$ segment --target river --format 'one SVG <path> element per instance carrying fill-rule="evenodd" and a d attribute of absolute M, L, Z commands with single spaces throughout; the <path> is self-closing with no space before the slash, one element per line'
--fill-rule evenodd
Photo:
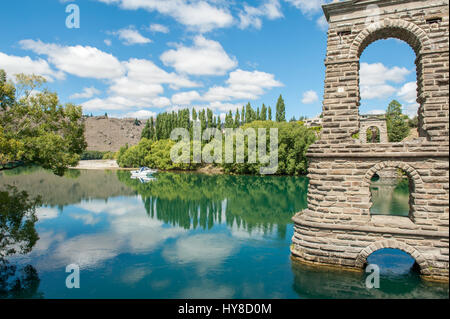
<path fill-rule="evenodd" d="M 146 183 L 131 179 L 127 171 L 69 171 L 63 178 L 37 167 L 26 167 L 0 173 L 0 189 L 12 184 L 32 197 L 41 196 L 43 205 L 37 209 L 38 222 L 34 225 L 40 238 L 29 254 L 8 256 L 8 263 L 14 266 L 23 283 L 19 288 L 11 286 L 6 270 L 0 267 L 0 298 L 334 298 L 448 298 L 448 285 L 424 282 L 411 267 L 414 261 L 407 254 L 392 250 L 379 251 L 369 258 L 381 268 L 380 288 L 367 289 L 365 283 L 367 274 L 313 268 L 291 261 L 290 247 L 293 230 L 291 219 L 294 213 L 306 208 L 308 180 L 304 177 L 263 177 L 218 175 L 212 176 L 190 173 L 156 173 L 156 180 Z M 380 184 L 372 189 L 373 214 L 408 215 L 408 190 L 401 181 L 383 192 Z M 69 263 L 80 266 L 80 289 L 66 288 L 66 267 Z"/>

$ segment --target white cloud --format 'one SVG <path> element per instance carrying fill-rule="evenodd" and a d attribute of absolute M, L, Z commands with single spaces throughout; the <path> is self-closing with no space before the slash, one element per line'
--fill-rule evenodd
<path fill-rule="evenodd" d="M 4 54 L 5 53 L 0 52 L 0 68 L 4 69 L 7 73 L 10 79 L 14 79 L 13 75 L 21 73 L 41 75 L 51 82 L 55 79 L 64 79 L 64 75 L 62 72 L 58 72 L 52 69 L 49 64 L 45 60 L 41 59 L 34 60 L 27 56 L 23 57 Z"/>
<path fill-rule="evenodd" d="M 164 93 L 164 83 L 174 89 L 196 87 L 200 85 L 192 81 L 186 77 L 175 73 L 169 73 L 155 65 L 152 61 L 141 59 L 131 59 L 122 63 L 126 71 L 123 76 L 112 80 L 108 91 L 110 96 L 104 99 L 97 98 L 83 103 L 84 110 L 104 110 L 123 111 L 136 108 L 164 107 L 170 105 L 170 99 L 159 95 Z"/>
<path fill-rule="evenodd" d="M 194 38 L 194 44 L 192 47 L 180 46 L 176 49 L 169 50 L 163 53 L 160 58 L 165 65 L 173 67 L 179 72 L 194 75 L 224 75 L 227 71 L 236 67 L 237 63 L 236 59 L 229 57 L 219 42 L 207 39 L 202 36 L 198 36 Z"/>
<path fill-rule="evenodd" d="M 303 104 L 311 104 L 317 102 L 319 99 L 318 95 L 315 91 L 311 90 L 310 90 L 308 91 L 307 91 L 303 94 L 302 101 Z"/>
<path fill-rule="evenodd" d="M 180 23 L 192 30 L 202 32 L 207 32 L 217 28 L 222 28 L 231 26 L 233 22 L 233 18 L 226 8 L 214 6 L 205 1 L 173 0 L 167 0 L 163 1 L 159 0 L 98 0 L 98 1 L 109 4 L 118 4 L 121 8 L 131 10 L 144 9 L 148 11 L 157 11 L 161 14 L 171 16 Z"/>
<path fill-rule="evenodd" d="M 242 99 L 251 100 L 258 99 L 268 89 L 283 86 L 280 82 L 275 79 L 273 74 L 257 71 L 244 71 L 238 68 L 238 70 L 231 72 L 229 78 L 226 82 L 228 85 L 227 87 L 217 86 L 210 88 L 203 98 L 204 100 L 213 102 L 215 101 L 244 100 Z"/>
<path fill-rule="evenodd" d="M 113 32 L 113 34 L 117 36 L 125 45 L 144 44 L 150 43 L 153 41 L 148 38 L 145 37 L 141 34 L 132 26 L 130 26 L 130 27 L 118 30 L 117 32 Z"/>
<path fill-rule="evenodd" d="M 140 111 L 130 112 L 123 115 L 124 118 L 132 118 L 143 119 L 147 119 L 151 117 L 156 117 L 156 113 L 151 111 L 145 110 L 138 110 Z"/>
<path fill-rule="evenodd" d="M 397 94 L 400 98 L 408 103 L 412 104 L 416 102 L 417 96 L 417 82 L 409 82 L 405 84 L 404 84 Z"/>
<path fill-rule="evenodd" d="M 297 8 L 301 10 L 303 14 L 310 15 L 320 12 L 321 9 L 323 4 L 324 4 L 331 1 L 319 0 L 284 0 L 287 2 L 293 5 Z"/>
<path fill-rule="evenodd" d="M 326 21 L 326 17 L 323 15 L 321 15 L 316 21 L 316 23 L 319 27 L 321 29 L 324 31 L 326 31 L 327 30 L 329 25 L 327 19 Z"/>
<path fill-rule="evenodd" d="M 397 67 L 389 68 L 385 66 L 381 63 L 375 63 L 371 64 L 363 62 L 360 68 L 360 81 L 361 85 L 379 85 L 384 84 L 387 82 L 401 83 L 405 81 L 406 76 L 412 72 L 404 67 Z"/>
<path fill-rule="evenodd" d="M 412 118 L 418 115 L 418 111 L 419 105 L 420 104 L 414 103 L 413 104 L 407 105 L 402 108 L 403 113 L 407 115 L 411 118 Z"/>
<path fill-rule="evenodd" d="M 151 24 L 149 28 L 150 31 L 155 32 L 165 33 L 169 33 L 169 28 L 166 26 L 159 24 Z"/>
<path fill-rule="evenodd" d="M 361 99 L 376 99 L 387 98 L 393 95 L 397 90 L 395 87 L 386 84 L 384 85 L 362 86 L 361 85 L 361 89 L 360 96 L 361 94 Z"/>
<path fill-rule="evenodd" d="M 171 99 L 174 104 L 184 105 L 189 104 L 194 100 L 199 100 L 200 98 L 200 94 L 196 91 L 190 91 L 186 92 L 181 92 L 173 95 Z"/>
<path fill-rule="evenodd" d="M 105 39 L 104 42 L 107 46 L 111 46 L 112 45 L 112 41 L 108 39 Z"/>
<path fill-rule="evenodd" d="M 260 29 L 262 25 L 262 18 L 266 17 L 271 20 L 283 17 L 281 10 L 281 6 L 278 0 L 267 0 L 258 7 L 254 7 L 246 5 L 245 3 L 244 8 L 239 14 L 239 20 L 240 18 L 239 28 L 244 29 L 251 26 L 257 29 Z"/>
<path fill-rule="evenodd" d="M 76 93 L 70 96 L 69 99 L 78 99 L 89 98 L 94 97 L 92 96 L 102 93 L 94 87 L 85 87 L 82 92 L 78 93 Z"/>
<path fill-rule="evenodd" d="M 386 113 L 386 112 L 387 111 L 383 110 L 373 109 L 375 110 L 371 110 L 367 112 L 367 114 L 374 115 L 382 115 Z"/>
<path fill-rule="evenodd" d="M 123 74 L 124 69 L 120 62 L 117 58 L 94 47 L 77 45 L 78 46 L 62 46 L 55 44 L 47 44 L 40 41 L 28 40 L 22 40 L 20 43 L 22 48 L 30 50 L 40 55 L 47 55 L 49 62 L 56 66 L 61 71 L 81 77 L 100 79 L 108 79 L 117 77 Z"/>
<path fill-rule="evenodd" d="M 368 99 L 385 98 L 390 96 L 398 90 L 386 82 L 392 82 L 397 84 L 405 81 L 407 75 L 411 73 L 411 71 L 403 67 L 396 67 L 389 68 L 380 63 L 369 64 L 367 63 L 361 63 L 360 72 L 361 99 Z"/>

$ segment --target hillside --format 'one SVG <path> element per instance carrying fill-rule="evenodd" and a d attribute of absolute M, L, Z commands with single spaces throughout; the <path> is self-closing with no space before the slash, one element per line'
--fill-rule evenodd
<path fill-rule="evenodd" d="M 117 151 L 128 142 L 129 146 L 138 144 L 141 136 L 141 133 L 145 125 L 145 121 L 140 121 L 140 125 L 135 125 L 135 119 L 126 118 L 128 119 L 109 118 L 104 116 L 99 116 L 95 117 L 85 117 L 85 136 L 88 146 L 87 150 L 106 151 Z"/>

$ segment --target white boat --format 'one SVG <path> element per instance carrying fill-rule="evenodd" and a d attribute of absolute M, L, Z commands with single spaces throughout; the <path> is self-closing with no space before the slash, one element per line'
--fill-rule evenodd
<path fill-rule="evenodd" d="M 136 178 L 140 177 L 145 178 L 149 176 L 147 175 L 151 175 L 157 172 L 157 170 L 155 169 L 151 169 L 147 167 L 141 167 L 139 170 L 135 171 L 131 171 L 131 177 L 135 177 Z"/>

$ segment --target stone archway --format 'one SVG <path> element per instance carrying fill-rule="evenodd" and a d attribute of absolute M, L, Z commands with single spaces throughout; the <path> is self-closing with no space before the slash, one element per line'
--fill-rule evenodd
<path fill-rule="evenodd" d="M 323 6 L 328 25 L 322 128 L 321 139 L 309 147 L 307 155 L 309 163 L 308 207 L 294 216 L 294 232 L 291 249 L 293 257 L 308 263 L 357 269 L 368 256 L 358 257 L 359 253 L 367 248 L 367 243 L 385 242 L 386 238 L 414 247 L 415 251 L 400 244 L 377 244 L 405 250 L 414 256 L 428 279 L 448 281 L 449 266 L 448 262 L 449 176 L 448 145 L 449 141 L 448 62 L 449 51 L 448 34 L 449 28 L 448 1 L 436 0 L 360 0 L 356 1 L 335 1 Z M 393 143 L 361 143 L 353 137 L 361 129 L 359 77 L 359 57 L 366 47 L 375 41 L 387 38 L 396 38 L 407 42 L 416 54 L 419 113 L 419 138 Z M 370 179 L 376 172 L 385 169 L 401 169 L 408 175 L 410 182 L 410 220 L 402 216 L 370 216 Z M 379 7 L 378 22 L 370 25 L 369 18 L 373 17 L 366 9 L 369 5 Z M 430 267 L 426 267 L 423 257 Z"/>
<path fill-rule="evenodd" d="M 430 41 L 426 33 L 414 23 L 405 20 L 397 19 L 391 19 L 387 18 L 379 22 L 373 23 L 363 30 L 356 36 L 349 49 L 348 58 L 351 59 L 358 59 L 367 46 L 376 41 L 381 39 L 392 38 L 396 38 L 404 41 L 409 44 L 418 57 L 424 48 L 430 48 Z"/>
<path fill-rule="evenodd" d="M 385 169 L 397 169 L 395 168 L 402 169 L 407 175 L 415 187 L 411 190 L 415 192 L 418 191 L 423 191 L 423 181 L 416 169 L 409 165 L 405 163 L 390 161 L 384 161 L 375 165 L 368 170 L 363 179 L 362 186 L 365 187 L 370 187 L 371 178 L 379 171 Z"/>
<path fill-rule="evenodd" d="M 379 118 L 375 116 L 361 116 L 360 119 L 360 123 L 359 138 L 360 142 L 364 144 L 367 143 L 367 130 L 372 127 L 376 127 L 378 129 L 380 138 L 380 143 L 388 143 L 388 136 L 386 120 L 385 118 Z"/>
<path fill-rule="evenodd" d="M 417 193 L 424 192 L 422 179 L 417 171 L 411 166 L 405 163 L 389 161 L 385 161 L 377 164 L 368 170 L 363 179 L 362 186 L 366 188 L 366 193 L 369 197 L 369 203 L 373 204 L 372 203 L 372 195 L 370 191 L 370 186 L 372 177 L 377 174 L 381 171 L 386 170 L 392 170 L 401 169 L 408 176 L 410 197 L 409 202 L 409 217 L 414 223 L 416 214 L 416 207 L 415 205 Z M 371 207 L 369 207 L 366 214 L 370 215 L 370 211 Z"/>
<path fill-rule="evenodd" d="M 367 258 L 374 252 L 381 249 L 388 248 L 394 249 L 398 249 L 407 253 L 413 258 L 420 267 L 421 274 L 426 275 L 429 267 L 428 263 L 421 253 L 411 246 L 396 240 L 389 239 L 375 242 L 360 251 L 356 259 L 355 266 L 362 269 L 367 263 Z"/>

